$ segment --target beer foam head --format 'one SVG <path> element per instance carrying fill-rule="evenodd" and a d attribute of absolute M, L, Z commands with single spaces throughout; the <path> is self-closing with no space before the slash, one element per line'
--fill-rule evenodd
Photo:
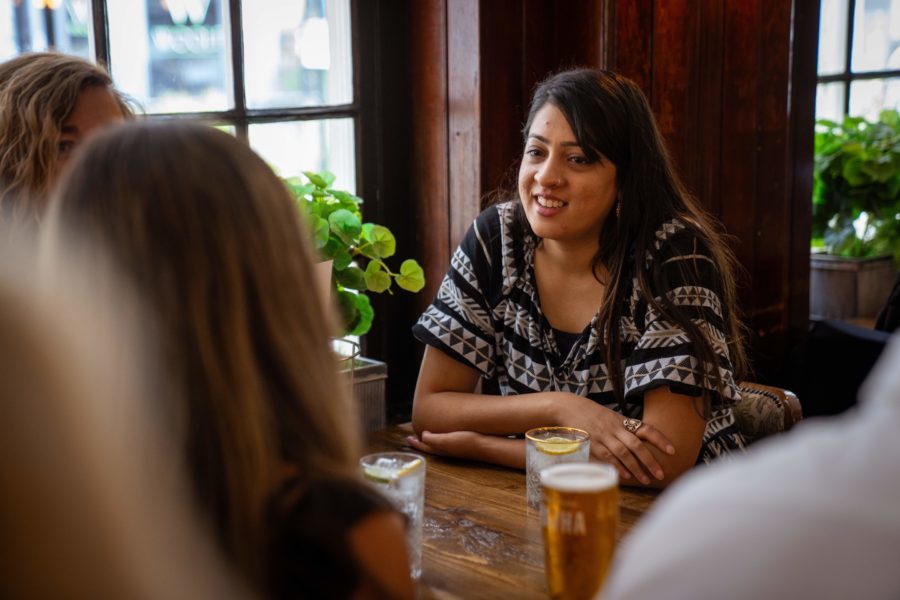
<path fill-rule="evenodd" d="M 567 463 L 550 466 L 540 471 L 540 475 L 542 486 L 565 492 L 593 492 L 600 491 L 617 486 L 618 482 L 618 474 L 615 468 L 608 464 L 592 463 Z"/>

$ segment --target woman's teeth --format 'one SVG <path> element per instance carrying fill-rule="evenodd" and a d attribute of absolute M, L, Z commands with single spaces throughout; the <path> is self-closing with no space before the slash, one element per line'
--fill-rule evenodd
<path fill-rule="evenodd" d="M 548 199 L 541 196 L 537 196 L 536 199 L 539 205 L 548 208 L 560 208 L 566 205 L 564 202 L 558 200 Z"/>

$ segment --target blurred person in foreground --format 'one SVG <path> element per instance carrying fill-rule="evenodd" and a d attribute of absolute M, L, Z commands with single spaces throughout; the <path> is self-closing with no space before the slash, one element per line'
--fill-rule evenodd
<path fill-rule="evenodd" d="M 900 375 L 900 337 L 894 336 L 862 388 L 859 406 L 839 417 L 808 421 L 789 434 L 759 444 L 752 453 L 725 464 L 712 465 L 686 477 L 665 494 L 622 544 L 602 596 L 604 600 L 659 598 L 693 600 L 716 599 L 893 599 L 900 598 Z"/>
<path fill-rule="evenodd" d="M 133 123 L 100 134 L 78 154 L 57 190 L 43 234 L 51 240 L 67 228 L 99 240 L 111 250 L 161 323 L 164 368 L 173 385 L 184 392 L 185 452 L 197 498 L 211 517 L 221 545 L 243 574 L 267 597 L 356 598 L 412 598 L 403 518 L 359 477 L 357 463 L 360 454 L 358 418 L 347 389 L 339 382 L 336 358 L 329 345 L 334 326 L 314 287 L 314 255 L 296 206 L 284 184 L 245 143 L 210 127 L 183 123 Z"/>
<path fill-rule="evenodd" d="M 37 278 L 34 247 L 6 247 L 0 261 L 0 527 L 0 597 L 55 599 L 247 598 L 246 589 L 230 572 L 193 508 L 182 463 L 170 449 L 172 436 L 160 427 L 167 419 L 150 400 L 163 391 L 164 383 L 152 375 L 152 343 L 138 303 L 120 289 L 99 260 L 79 264 L 59 256 Z"/>
<path fill-rule="evenodd" d="M 32 223 L 39 221 L 47 203 L 50 191 L 62 168 L 78 145 L 105 125 L 132 118 L 133 112 L 121 93 L 116 90 L 108 73 L 101 67 L 80 58 L 58 53 L 48 52 L 24 54 L 0 64 L 0 216 L 5 221 Z"/>

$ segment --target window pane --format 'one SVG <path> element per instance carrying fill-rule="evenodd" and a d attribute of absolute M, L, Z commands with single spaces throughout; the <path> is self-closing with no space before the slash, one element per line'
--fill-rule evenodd
<path fill-rule="evenodd" d="M 900 46 L 900 3 L 896 0 L 857 0 L 854 21 L 852 60 L 852 71 L 870 71 L 886 69 L 890 55 Z"/>
<path fill-rule="evenodd" d="M 21 53 L 52 49 L 89 59 L 93 57 L 93 44 L 92 15 L 90 0 L 62 0 L 50 1 L 0 0 L 0 60 L 5 60 Z"/>
<path fill-rule="evenodd" d="M 822 0 L 820 12 L 819 48 L 818 59 L 818 75 L 825 75 L 843 72 L 845 68 L 845 63 L 847 36 L 847 26 L 848 0 Z"/>
<path fill-rule="evenodd" d="M 838 122 L 843 119 L 844 96 L 845 85 L 840 82 L 817 85 L 815 116 L 816 120 L 823 119 L 827 119 Z"/>
<path fill-rule="evenodd" d="M 118 87 L 139 101 L 148 113 L 193 112 L 224 110 L 233 107 L 230 52 L 228 40 L 227 12 L 223 12 L 222 0 L 118 0 L 107 2 L 112 76 Z"/>
<path fill-rule="evenodd" d="M 355 170 L 354 123 L 352 118 L 286 122 L 269 124 L 251 125 L 248 132 L 250 145 L 283 177 L 296 176 L 307 170 L 316 171 L 328 170 L 336 175 L 335 188 L 356 192 Z"/>
<path fill-rule="evenodd" d="M 900 79 L 895 78 L 891 79 L 882 79 L 853 81 L 850 88 L 850 102 L 849 113 L 854 116 L 863 116 L 870 120 L 877 119 L 881 110 L 893 108 L 900 108 Z"/>
<path fill-rule="evenodd" d="M 352 102 L 352 59 L 349 0 L 243 0 L 245 69 L 247 106 L 251 108 L 275 108 L 346 104 Z"/>

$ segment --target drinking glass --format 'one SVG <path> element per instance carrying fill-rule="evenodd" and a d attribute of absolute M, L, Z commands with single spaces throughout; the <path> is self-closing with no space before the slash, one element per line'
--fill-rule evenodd
<path fill-rule="evenodd" d="M 590 452 L 590 435 L 585 431 L 573 428 L 555 426 L 532 429 L 526 432 L 526 475 L 527 503 L 530 508 L 538 508 L 541 496 L 540 471 L 545 468 L 555 464 L 575 462 L 588 462 Z"/>
<path fill-rule="evenodd" d="M 618 473 L 612 465 L 600 463 L 574 463 L 550 466 L 540 472 L 542 489 L 541 516 L 544 544 L 545 566 L 548 588 L 551 598 L 569 600 L 592 599 L 602 586 L 614 553 L 619 513 L 618 500 Z"/>
<path fill-rule="evenodd" d="M 365 478 L 393 502 L 396 508 L 408 517 L 407 543 L 410 561 L 410 574 L 413 579 L 418 579 L 421 575 L 422 540 L 424 509 L 424 498 L 426 463 L 424 458 L 416 454 L 404 452 L 384 452 L 367 455 L 360 459 L 360 465 Z"/>

